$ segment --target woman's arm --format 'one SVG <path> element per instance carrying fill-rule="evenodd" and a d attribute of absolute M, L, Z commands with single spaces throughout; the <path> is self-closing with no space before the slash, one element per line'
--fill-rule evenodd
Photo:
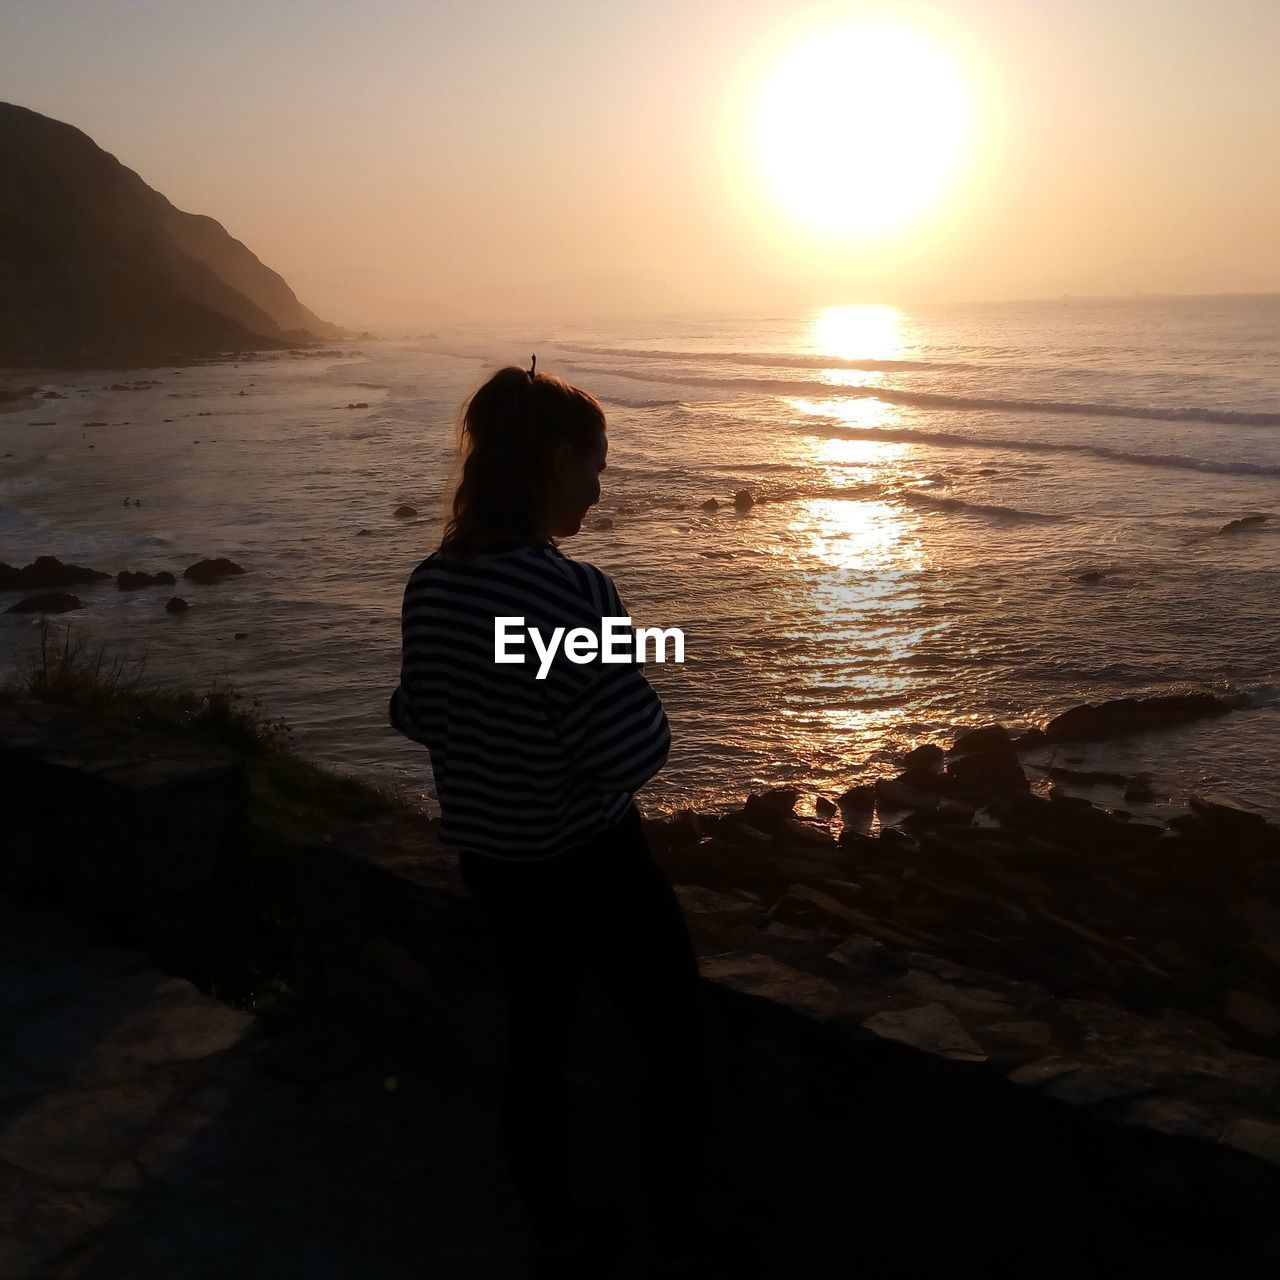
<path fill-rule="evenodd" d="M 388 704 L 388 722 L 394 730 L 424 745 L 429 745 L 425 733 L 425 728 L 415 714 L 414 704 L 409 691 L 412 687 L 411 670 L 414 659 L 413 644 L 407 617 L 414 585 L 412 578 L 406 588 L 402 605 L 401 623 L 402 639 L 402 661 L 399 685 L 391 693 Z"/>
<path fill-rule="evenodd" d="M 635 660 L 625 663 L 598 663 L 589 668 L 593 677 L 561 712 L 558 728 L 563 741 L 580 773 L 602 790 L 636 792 L 666 764 L 671 743 L 670 728 L 659 697 L 643 674 L 643 663 Z M 600 573 L 605 616 L 629 617 L 611 580 L 606 574 Z"/>

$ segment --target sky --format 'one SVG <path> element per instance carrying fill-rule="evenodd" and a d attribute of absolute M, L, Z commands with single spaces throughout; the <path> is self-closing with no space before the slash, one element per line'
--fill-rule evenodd
<path fill-rule="evenodd" d="M 893 4 L 755 0 L 469 0 L 218 0 L 0 0 L 0 97 L 77 126 L 180 208 L 216 217 L 327 319 L 348 325 L 412 324 L 530 312 L 689 311 L 754 314 L 850 302 L 899 305 L 1146 292 L 1280 291 L 1280 2 L 1272 0 L 901 0 Z M 857 60 L 863 33 L 889 27 L 909 40 L 903 60 Z M 917 208 L 895 210 L 896 193 L 929 187 Z"/>

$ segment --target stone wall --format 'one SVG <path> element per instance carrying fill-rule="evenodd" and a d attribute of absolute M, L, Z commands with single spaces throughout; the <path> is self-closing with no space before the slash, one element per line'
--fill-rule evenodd
<path fill-rule="evenodd" d="M 842 918 L 829 892 L 847 873 L 848 851 L 791 826 L 786 840 L 744 846 L 664 824 L 648 824 L 652 847 L 680 896 L 703 971 L 719 1116 L 724 1178 L 741 1177 L 754 1159 L 789 1169 L 798 1196 L 870 1195 L 884 1214 L 903 1213 L 920 1185 L 951 1178 L 949 1198 L 995 1230 L 1013 1230 L 985 1191 L 1030 1198 L 1026 1230 L 1068 1231 L 1079 1201 L 1124 1222 L 1140 1220 L 1230 1240 L 1234 1257 L 1280 1259 L 1280 1236 L 1272 1214 L 1280 1183 L 1280 1063 L 1215 1041 L 1204 1026 L 1141 1017 L 1114 1005 L 1059 999 L 1044 989 L 873 940 Z M 100 915 L 130 895 L 144 893 L 171 930 L 202 917 L 199 904 L 211 884 L 232 883 L 246 843 L 246 782 L 240 764 L 61 709 L 22 705 L 0 708 L 0 750 L 9 823 L 4 870 Z M 503 1067 L 503 1008 L 483 919 L 428 820 L 398 813 L 349 827 L 289 855 L 297 929 L 297 977 L 303 1004 L 377 1022 L 427 1056 L 497 1082 Z M 591 988 L 574 1056 L 574 1081 L 599 1097 L 627 1086 L 635 1071 L 624 1028 Z M 896 1179 L 885 1190 L 865 1159 L 871 1143 Z M 1075 1200 L 1054 1201 L 1067 1183 Z"/>

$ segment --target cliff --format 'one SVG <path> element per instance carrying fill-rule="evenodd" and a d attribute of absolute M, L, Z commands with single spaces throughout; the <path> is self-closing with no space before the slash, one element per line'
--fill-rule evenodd
<path fill-rule="evenodd" d="M 290 347 L 341 336 L 342 331 L 303 307 L 286 282 L 212 218 L 181 211 L 81 131 L 18 106 L 0 102 L 0 335 L 0 366 L 64 368 L 146 365 L 210 356 L 230 350 Z"/>

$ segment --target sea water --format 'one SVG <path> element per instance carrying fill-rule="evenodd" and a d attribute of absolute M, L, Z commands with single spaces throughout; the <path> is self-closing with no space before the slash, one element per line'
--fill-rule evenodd
<path fill-rule="evenodd" d="M 459 409 L 498 365 L 537 363 L 596 394 L 609 416 L 610 447 L 601 503 L 561 550 L 609 571 L 635 624 L 683 630 L 686 662 L 647 668 L 673 724 L 672 758 L 640 797 L 648 812 L 732 805 L 752 789 L 786 783 L 826 796 L 888 771 L 900 751 L 989 721 L 1025 728 L 1083 701 L 1196 690 L 1233 698 L 1234 713 L 1171 731 L 1036 755 L 1031 763 L 1149 774 L 1161 812 L 1202 794 L 1280 816 L 1280 296 L 1079 300 L 905 310 L 883 307 L 828 308 L 796 315 L 488 328 L 450 325 L 316 353 L 194 367 L 67 376 L 46 384 L 66 396 L 0 418 L 0 558 L 18 566 L 43 553 L 107 571 L 181 569 L 203 556 L 229 556 L 249 572 L 214 585 L 120 591 L 112 583 L 76 589 L 86 607 L 56 620 L 111 656 L 145 657 L 146 681 L 200 686 L 222 676 L 293 726 L 296 743 L 313 758 L 396 784 L 432 804 L 428 756 L 386 726 L 386 699 L 399 678 L 399 605 L 409 571 L 438 544 L 453 469 Z M 20 668 L 35 648 L 31 618 L 0 614 L 0 660 Z M 162 608 L 175 591 L 193 606 L 177 617 Z M 1092 798 L 1119 804 L 1120 792 L 1101 788 Z M 146 390 L 105 388 L 155 378 Z M 1221 531 L 1250 514 L 1272 518 Z"/>

